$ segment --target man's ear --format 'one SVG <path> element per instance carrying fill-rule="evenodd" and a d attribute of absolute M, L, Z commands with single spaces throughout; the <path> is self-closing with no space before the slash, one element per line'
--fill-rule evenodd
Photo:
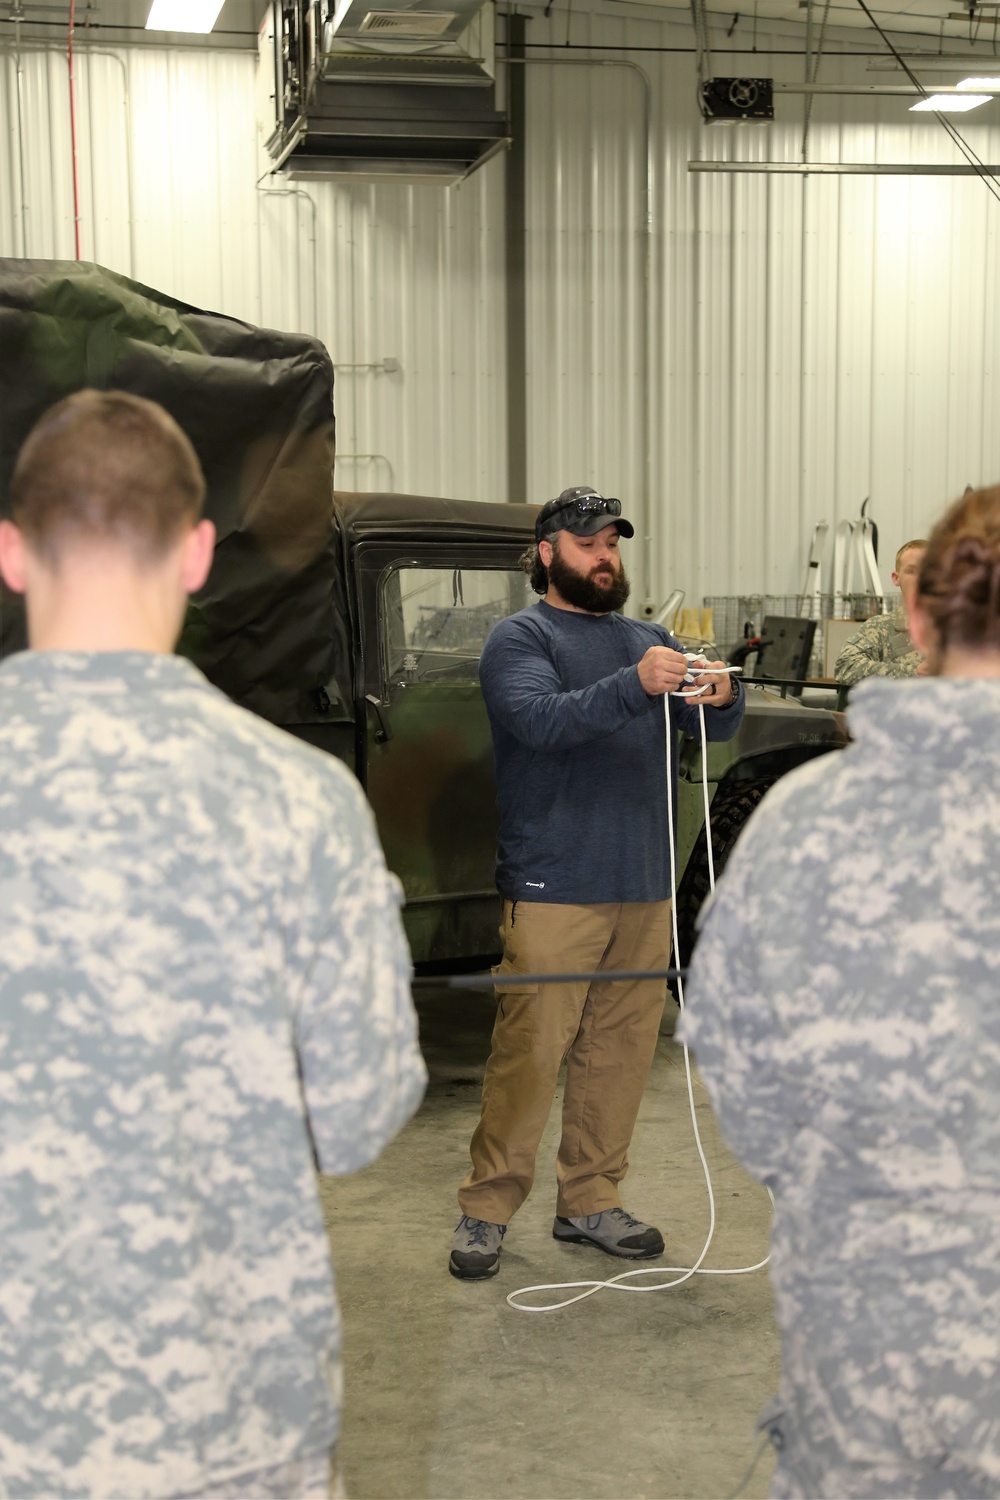
<path fill-rule="evenodd" d="M 216 530 L 212 521 L 202 520 L 184 537 L 181 565 L 181 584 L 189 595 L 198 591 L 207 580 L 213 561 Z"/>
<path fill-rule="evenodd" d="M 26 581 L 26 550 L 23 535 L 19 528 L 10 520 L 0 520 L 0 575 L 7 587 L 19 595 L 25 591 Z"/>
<path fill-rule="evenodd" d="M 898 588 L 900 582 L 899 573 L 894 569 L 891 574 L 891 581 L 894 587 Z"/>
<path fill-rule="evenodd" d="M 922 605 L 915 598 L 910 604 L 907 616 L 907 623 L 910 636 L 916 648 L 925 658 L 929 656 L 934 644 L 934 634 L 930 621 Z"/>
<path fill-rule="evenodd" d="M 543 566 L 547 569 L 550 567 L 553 553 L 553 547 L 551 542 L 543 539 L 538 544 L 538 553 Z"/>

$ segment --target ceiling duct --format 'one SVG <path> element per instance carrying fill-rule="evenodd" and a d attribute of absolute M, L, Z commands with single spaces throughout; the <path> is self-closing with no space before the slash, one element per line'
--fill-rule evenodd
<path fill-rule="evenodd" d="M 456 20 L 456 12 L 415 12 L 379 10 L 367 12 L 357 29 L 359 34 L 374 36 L 390 36 L 417 39 L 428 37 L 438 38 L 444 36 Z"/>
<path fill-rule="evenodd" d="M 273 169 L 291 177 L 402 178 L 446 183 L 459 181 L 507 143 L 507 118 L 496 106 L 493 60 L 493 7 L 480 0 L 453 0 L 447 7 L 422 0 L 384 0 L 374 9 L 371 0 L 274 0 L 261 28 L 258 73 L 258 114 Z"/>

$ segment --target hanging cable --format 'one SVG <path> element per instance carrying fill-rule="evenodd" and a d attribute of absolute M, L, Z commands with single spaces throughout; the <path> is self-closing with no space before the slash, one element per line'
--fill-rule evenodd
<path fill-rule="evenodd" d="M 705 0 L 690 0 L 690 4 L 696 45 L 696 94 L 699 110 L 703 107 L 703 86 L 711 75 L 712 61 L 711 63 L 710 39 Z"/>
<path fill-rule="evenodd" d="M 806 83 L 816 84 L 822 58 L 827 26 L 832 0 L 826 0 L 820 28 L 819 37 L 814 56 L 807 55 L 806 66 Z M 805 94 L 804 109 L 804 119 L 801 152 L 803 164 L 808 160 L 808 141 L 814 97 L 814 93 L 810 91 Z"/>
<path fill-rule="evenodd" d="M 78 166 L 74 64 L 73 48 L 75 25 L 75 0 L 70 0 L 67 49 L 72 170 L 74 234 L 75 258 L 79 263 L 81 257 Z"/>
<path fill-rule="evenodd" d="M 967 161 L 976 171 L 994 198 L 1000 203 L 1000 193 L 990 173 L 983 162 L 954 125 L 938 111 L 932 111 L 938 122 L 950 137 Z M 930 94 L 914 73 L 881 26 L 864 0 L 857 0 L 857 3 L 911 82 L 924 99 L 931 98 Z"/>

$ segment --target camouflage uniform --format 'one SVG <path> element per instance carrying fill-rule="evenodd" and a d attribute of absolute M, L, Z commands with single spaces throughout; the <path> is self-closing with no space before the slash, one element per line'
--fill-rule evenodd
<path fill-rule="evenodd" d="M 873 616 L 846 642 L 837 658 L 834 674 L 837 681 L 846 685 L 853 685 L 869 677 L 876 676 L 898 678 L 915 676 L 923 658 L 915 648 L 909 634 L 905 609 L 900 605 L 890 613 Z"/>
<path fill-rule="evenodd" d="M 315 1172 L 349 1173 L 371 1161 L 419 1104 L 426 1076 L 417 1046 L 396 882 L 387 873 L 363 797 L 344 767 L 228 703 L 186 660 L 153 654 L 23 652 L 0 667 L 0 1494 L 155 1497 L 213 1490 L 245 1474 L 328 1453 L 339 1433 L 339 1318 Z"/>
<path fill-rule="evenodd" d="M 1000 682 L 927 678 L 908 683 L 866 682 L 851 699 L 852 746 L 794 772 L 774 787 L 743 833 L 704 921 L 679 1034 L 693 1047 L 728 1141 L 739 1158 L 775 1195 L 771 1269 L 782 1339 L 783 1370 L 779 1398 L 762 1419 L 780 1449 L 773 1492 L 780 1496 L 995 1496 L 1000 1494 L 1000 739 Z"/>

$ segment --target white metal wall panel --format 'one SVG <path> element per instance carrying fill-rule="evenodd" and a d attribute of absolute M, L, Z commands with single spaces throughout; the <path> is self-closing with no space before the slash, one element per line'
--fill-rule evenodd
<path fill-rule="evenodd" d="M 343 488 L 384 489 L 498 500 L 506 496 L 503 258 L 503 164 L 492 163 L 459 189 L 325 182 L 278 185 L 266 177 L 254 114 L 255 59 L 250 54 L 142 48 L 109 55 L 79 48 L 76 62 L 82 255 L 187 302 L 267 325 L 318 334 L 339 366 L 370 365 L 389 357 L 399 361 L 398 373 L 346 369 L 337 371 L 338 483 Z M 74 251 L 67 66 L 64 51 L 22 52 L 22 147 L 26 188 L 20 187 L 15 58 L 0 51 L 0 255 L 72 259 Z"/>
<path fill-rule="evenodd" d="M 886 583 L 896 542 L 924 530 L 945 501 L 965 485 L 1000 478 L 1000 425 L 989 417 L 1000 331 L 997 321 L 996 205 L 981 182 L 970 178 L 778 178 L 688 175 L 689 157 L 800 160 L 802 96 L 779 96 L 779 122 L 769 128 L 702 128 L 695 112 L 692 59 L 637 50 L 681 41 L 685 34 L 660 22 L 573 14 L 573 42 L 631 46 L 653 81 L 655 130 L 653 419 L 649 504 L 653 512 L 652 594 L 659 601 L 676 582 L 691 592 L 794 591 L 800 584 L 813 523 L 855 515 L 867 494 L 881 526 Z M 620 175 L 643 149 L 640 113 L 618 108 L 616 128 L 608 135 L 606 74 L 594 70 L 592 89 L 579 88 L 557 58 L 568 25 L 565 11 L 548 25 L 556 63 L 549 81 L 533 66 L 529 96 L 529 221 L 534 307 L 548 319 L 531 355 L 530 483 L 539 498 L 583 476 L 642 505 L 645 475 L 623 442 L 640 442 L 641 389 L 620 417 L 634 326 L 627 286 L 607 275 L 601 289 L 619 308 L 604 326 L 617 329 L 621 348 L 579 349 L 584 363 L 568 364 L 562 350 L 589 316 L 588 290 L 550 264 L 540 247 L 576 231 L 579 243 L 563 245 L 563 264 L 605 265 L 607 225 L 599 216 L 607 200 L 571 166 L 567 150 Z M 819 96 L 813 104 L 809 159 L 830 161 L 961 160 L 941 131 L 908 117 L 903 99 Z M 998 160 L 998 131 L 965 120 L 960 123 L 985 161 Z M 792 78 L 802 62 L 760 55 L 753 73 Z M 605 394 L 598 423 L 583 425 L 587 381 Z M 827 60 L 821 77 L 832 83 L 860 76 L 844 60 Z M 748 62 L 715 53 L 714 72 L 745 74 Z M 544 23 L 532 22 L 531 41 L 544 40 Z"/>
<path fill-rule="evenodd" d="M 800 185 L 793 179 L 778 177 L 768 180 L 769 265 L 762 295 L 766 305 L 767 363 L 765 398 L 765 465 L 756 507 L 746 504 L 751 524 L 756 513 L 760 530 L 756 542 L 749 538 L 740 579 L 759 577 L 762 560 L 787 555 L 789 530 L 798 531 L 803 481 L 803 431 L 800 417 L 803 347 L 800 319 L 789 315 L 789 310 L 803 305 L 803 201 Z M 769 576 L 769 586 L 776 587 L 776 578 Z"/>
<path fill-rule="evenodd" d="M 338 483 L 342 488 L 385 489 L 493 500 L 506 498 L 502 163 L 491 163 L 457 191 L 411 185 L 310 184 L 319 207 L 319 273 L 321 324 L 338 367 L 337 373 Z M 398 361 L 399 373 L 357 367 L 377 365 L 387 358 Z"/>
<path fill-rule="evenodd" d="M 882 533 L 886 582 L 894 544 L 925 529 L 944 502 L 967 484 L 1000 479 L 1000 423 L 995 420 L 1000 329 L 997 203 L 976 178 L 783 178 L 689 175 L 690 157 L 801 159 L 803 98 L 779 94 L 777 123 L 763 128 L 705 129 L 695 109 L 693 57 L 637 49 L 691 45 L 690 27 L 581 1 L 528 23 L 533 59 L 547 40 L 557 65 L 528 65 L 528 497 L 541 500 L 582 479 L 623 497 L 651 541 L 634 549 L 637 603 L 681 583 L 695 600 L 704 592 L 794 591 L 800 581 L 813 522 L 853 515 L 868 494 Z M 503 160 L 494 161 L 459 189 L 365 184 L 254 185 L 264 169 L 254 122 L 254 59 L 248 55 L 137 49 L 78 62 L 82 253 L 183 299 L 259 322 L 318 333 L 341 368 L 337 372 L 339 484 L 483 498 L 506 495 Z M 74 253 L 66 69 L 61 51 L 23 53 L 19 148 L 15 60 L 0 52 L 0 253 L 68 257 Z M 904 99 L 817 96 L 807 144 L 812 161 L 956 161 L 958 153 L 936 125 L 908 116 Z M 984 160 L 1000 161 L 1000 130 L 987 113 L 958 122 Z M 650 80 L 653 233 L 646 242 L 646 100 L 642 74 L 620 63 L 638 63 Z M 757 53 L 754 73 L 801 78 L 803 60 Z M 819 77 L 833 83 L 863 76 L 857 63 L 830 57 Z M 716 51 L 714 72 L 744 74 L 748 58 Z M 568 38 L 577 46 L 635 48 L 613 54 L 563 49 Z"/>
<path fill-rule="evenodd" d="M 605 493 L 623 496 L 634 513 L 634 497 L 643 495 L 647 417 L 644 350 L 653 333 L 650 296 L 645 282 L 643 255 L 646 218 L 645 91 L 642 76 L 625 66 L 586 66 L 580 58 L 554 67 L 534 64 L 527 67 L 528 161 L 527 250 L 529 498 L 547 499 L 571 484 L 592 483 Z"/>

